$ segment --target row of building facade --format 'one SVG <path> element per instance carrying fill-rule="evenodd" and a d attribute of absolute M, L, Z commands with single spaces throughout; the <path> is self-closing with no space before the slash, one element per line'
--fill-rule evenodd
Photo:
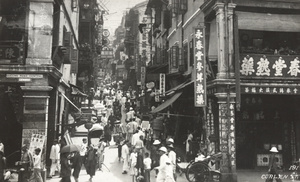
<path fill-rule="evenodd" d="M 214 144 L 216 153 L 220 151 L 224 154 L 220 165 L 224 181 L 237 181 L 236 169 L 265 169 L 268 165 L 269 151 L 272 146 L 276 146 L 279 150 L 277 157 L 278 163 L 286 169 L 300 158 L 300 129 L 298 109 L 299 99 L 300 36 L 299 32 L 300 28 L 299 16 L 300 2 L 293 0 L 260 1 L 252 0 L 150 0 L 138 5 L 130 10 L 124 18 L 124 22 L 116 32 L 118 49 L 116 54 L 125 53 L 128 57 L 128 62 L 135 66 L 127 67 L 134 81 L 130 77 L 124 77 L 123 70 L 119 71 L 119 79 L 129 80 L 134 82 L 131 86 L 145 91 L 150 90 L 156 93 L 155 98 L 144 103 L 145 108 L 151 113 L 160 113 L 168 117 L 170 131 L 169 135 L 174 136 L 178 144 L 184 142 L 188 130 L 198 132 L 200 140 L 204 142 L 208 139 Z M 150 111 L 151 106 L 157 107 Z M 144 13 L 140 12 L 142 6 Z"/>
<path fill-rule="evenodd" d="M 6 155 L 14 154 L 8 160 L 8 166 L 13 165 L 16 160 L 20 160 L 20 153 L 16 153 L 24 144 L 29 146 L 33 136 L 41 136 L 44 141 L 35 141 L 37 147 L 39 142 L 44 143 L 45 159 L 49 159 L 50 148 L 54 139 L 64 138 L 64 134 L 67 129 L 66 125 L 72 123 L 79 116 L 81 99 L 87 96 L 84 92 L 94 85 L 94 65 L 98 60 L 101 53 L 104 9 L 97 0 L 33 0 L 0 1 L 0 108 L 0 137 L 5 146 Z"/>

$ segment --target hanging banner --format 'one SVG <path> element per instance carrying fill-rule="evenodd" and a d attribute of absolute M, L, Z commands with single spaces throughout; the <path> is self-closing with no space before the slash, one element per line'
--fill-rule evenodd
<path fill-rule="evenodd" d="M 159 87 L 159 91 L 161 96 L 165 96 L 165 74 L 164 73 L 160 73 L 160 80 L 158 81 L 160 81 L 159 85 L 160 83 Z"/>
<path fill-rule="evenodd" d="M 194 97 L 195 103 L 195 107 L 205 107 L 206 105 L 206 66 L 205 62 L 204 35 L 204 27 L 196 27 L 195 30 L 195 38 L 194 54 L 195 52 L 194 60 L 195 66 L 194 64 L 195 82 L 194 81 L 195 87 L 194 85 L 195 90 L 194 92 L 195 94 L 195 99 Z"/>

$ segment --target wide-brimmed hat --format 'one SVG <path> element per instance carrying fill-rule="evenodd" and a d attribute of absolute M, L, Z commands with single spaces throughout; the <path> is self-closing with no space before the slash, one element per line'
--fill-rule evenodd
<path fill-rule="evenodd" d="M 174 149 L 174 148 L 173 144 L 170 144 L 166 147 L 170 148 Z"/>
<path fill-rule="evenodd" d="M 167 151 L 166 147 L 161 147 L 160 146 L 159 151 L 161 151 L 165 153 L 167 153 Z"/>
<path fill-rule="evenodd" d="M 276 147 L 272 147 L 270 151 L 271 152 L 278 153 L 278 151 Z"/>
<path fill-rule="evenodd" d="M 153 145 L 158 145 L 162 143 L 158 140 L 155 140 L 153 143 Z"/>
<path fill-rule="evenodd" d="M 143 147 L 139 146 L 135 146 L 135 149 L 141 149 Z"/>
<path fill-rule="evenodd" d="M 174 143 L 174 140 L 171 138 L 170 137 L 167 141 L 171 143 Z"/>

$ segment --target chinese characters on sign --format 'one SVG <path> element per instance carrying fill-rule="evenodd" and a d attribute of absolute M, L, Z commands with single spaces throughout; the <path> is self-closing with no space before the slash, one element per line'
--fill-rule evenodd
<path fill-rule="evenodd" d="M 276 94 L 291 95 L 300 94 L 300 88 L 298 87 L 288 86 L 290 87 L 264 87 L 246 86 L 242 86 L 242 93 L 253 94 Z"/>
<path fill-rule="evenodd" d="M 298 57 L 285 55 L 280 56 L 276 55 L 261 55 L 255 54 L 257 55 L 241 55 L 241 65 L 240 70 L 241 76 L 248 76 L 253 77 L 257 76 L 278 77 L 299 77 L 300 75 L 300 62 Z"/>
<path fill-rule="evenodd" d="M 206 70 L 205 57 L 204 52 L 205 54 L 204 47 L 204 28 L 202 27 L 198 27 L 196 28 L 195 29 L 195 46 L 194 50 L 195 54 L 194 60 L 195 58 L 194 64 L 195 62 L 194 70 L 195 68 L 195 79 L 196 79 L 194 83 L 195 85 L 195 107 L 205 107 L 206 105 L 206 74 L 205 76 Z"/>
<path fill-rule="evenodd" d="M 161 96 L 165 96 L 165 74 L 164 73 L 160 73 L 160 82 L 159 91 Z"/>
<path fill-rule="evenodd" d="M 1 45 L 0 46 L 0 64 L 17 64 L 22 63 L 23 59 L 22 53 L 23 49 L 22 46 L 24 45 L 20 43 L 20 44 Z"/>

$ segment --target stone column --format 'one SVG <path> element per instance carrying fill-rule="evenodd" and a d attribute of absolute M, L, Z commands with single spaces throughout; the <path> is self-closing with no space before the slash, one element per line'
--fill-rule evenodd
<path fill-rule="evenodd" d="M 52 40 L 53 18 L 53 0 L 29 0 L 29 6 L 28 19 L 26 27 L 28 31 L 28 46 L 26 62 L 27 65 L 52 65 L 51 55 L 52 53 Z"/>
<path fill-rule="evenodd" d="M 45 136 L 45 140 L 44 143 L 42 157 L 43 155 L 42 161 L 44 161 L 45 157 L 47 137 L 48 121 L 48 115 L 49 97 L 49 93 L 52 89 L 52 87 L 48 86 L 21 86 L 21 88 L 24 93 L 23 98 L 24 98 L 23 117 L 23 131 L 22 144 L 26 144 L 30 147 L 31 138 L 32 134 L 39 134 Z"/>
<path fill-rule="evenodd" d="M 220 168 L 222 175 L 222 182 L 236 182 L 237 180 L 236 167 L 236 156 L 235 133 L 235 101 L 234 101 L 236 94 L 234 93 L 217 93 L 215 94 L 218 99 L 219 111 L 219 133 L 220 151 L 222 152 L 223 156 L 220 164 Z"/>
<path fill-rule="evenodd" d="M 227 16 L 228 40 L 228 56 L 229 70 L 229 74 L 230 78 L 233 78 L 234 76 L 234 64 L 235 66 L 234 57 L 234 26 L 233 11 L 236 6 L 236 4 L 230 3 L 227 6 Z"/>
<path fill-rule="evenodd" d="M 226 36 L 225 21 L 226 21 L 224 9 L 225 5 L 224 3 L 216 3 L 216 4 L 213 8 L 216 12 L 217 31 L 218 49 L 218 69 L 217 78 L 219 79 L 226 78 L 228 69 L 227 62 L 225 47 L 226 40 Z"/>

